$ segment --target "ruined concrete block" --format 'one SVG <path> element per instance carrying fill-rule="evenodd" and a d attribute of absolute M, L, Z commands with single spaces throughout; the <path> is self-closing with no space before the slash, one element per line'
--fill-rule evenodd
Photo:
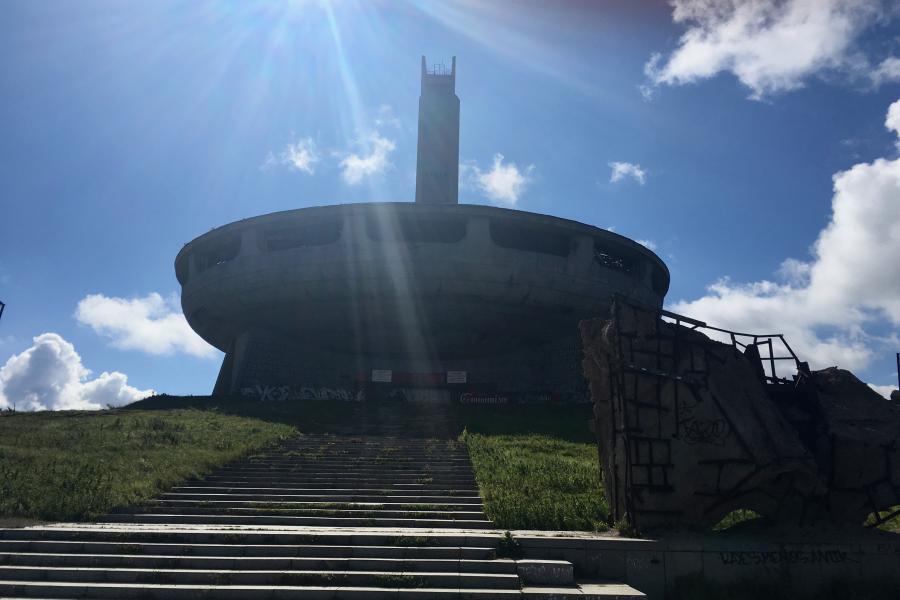
<path fill-rule="evenodd" d="M 900 454 L 895 440 L 900 439 L 900 411 L 848 372 L 836 368 L 810 373 L 801 362 L 793 381 L 769 378 L 756 346 L 738 347 L 712 340 L 697 329 L 662 320 L 657 312 L 614 301 L 611 319 L 585 321 L 580 324 L 585 354 L 583 365 L 594 402 L 595 428 L 603 460 L 604 484 L 614 520 L 627 519 L 632 525 L 643 529 L 670 526 L 711 527 L 735 509 L 751 509 L 777 523 L 797 525 L 814 523 L 861 524 L 869 514 L 900 503 Z"/>
<path fill-rule="evenodd" d="M 516 561 L 517 573 L 525 585 L 570 585 L 574 583 L 574 568 L 571 562 L 564 560 L 535 560 L 525 559 Z"/>

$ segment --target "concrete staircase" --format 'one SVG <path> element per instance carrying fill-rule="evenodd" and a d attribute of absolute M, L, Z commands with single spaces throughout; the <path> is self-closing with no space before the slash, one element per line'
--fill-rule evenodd
<path fill-rule="evenodd" d="M 443 598 L 488 599 L 512 597 L 545 598 L 643 598 L 643 593 L 615 583 L 575 584 L 572 563 L 558 560 L 516 560 L 514 548 L 485 516 L 465 448 L 453 441 L 351 436 L 303 435 L 267 452 L 227 464 L 201 480 L 188 481 L 146 505 L 110 515 L 99 525 L 62 525 L 0 530 L 0 597 L 83 598 Z"/>
<path fill-rule="evenodd" d="M 296 438 L 274 450 L 226 465 L 200 481 L 189 481 L 148 505 L 108 517 L 108 522 L 191 524 L 291 525 L 345 527 L 491 528 L 492 524 L 486 517 L 465 448 L 456 441 L 352 436 L 304 435 Z"/>

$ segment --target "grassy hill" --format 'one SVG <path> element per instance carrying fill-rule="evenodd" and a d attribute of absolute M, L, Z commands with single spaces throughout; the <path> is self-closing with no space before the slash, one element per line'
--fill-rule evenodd
<path fill-rule="evenodd" d="M 460 439 L 468 445 L 487 514 L 502 529 L 604 529 L 607 510 L 601 486 L 595 443 L 587 425 L 591 408 L 583 405 L 520 405 L 478 406 L 328 401 L 264 402 L 243 398 L 154 396 L 118 410 L 94 412 L 5 413 L 0 416 L 0 517 L 64 520 L 92 519 L 116 507 L 139 503 L 189 476 L 201 475 L 216 466 L 298 431 L 310 433 L 381 433 Z"/>
<path fill-rule="evenodd" d="M 78 520 L 94 518 L 116 507 L 143 502 L 187 477 L 201 475 L 216 466 L 292 434 L 295 430 L 288 425 L 200 410 L 143 411 L 139 410 L 113 410 L 94 412 L 79 412 L 0 413 L 0 517 L 7 519 Z"/>

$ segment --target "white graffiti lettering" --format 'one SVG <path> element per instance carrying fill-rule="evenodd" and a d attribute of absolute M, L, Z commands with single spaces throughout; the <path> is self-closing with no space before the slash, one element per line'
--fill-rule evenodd
<path fill-rule="evenodd" d="M 365 399 L 365 392 L 361 389 L 355 393 L 341 388 L 335 388 L 304 386 L 297 388 L 286 386 L 271 386 L 259 384 L 241 389 L 241 396 L 254 397 L 261 402 L 279 402 L 303 400 L 315 400 L 360 401 Z"/>

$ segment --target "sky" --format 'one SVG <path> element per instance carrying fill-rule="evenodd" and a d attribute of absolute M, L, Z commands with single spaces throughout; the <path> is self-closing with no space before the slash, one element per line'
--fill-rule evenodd
<path fill-rule="evenodd" d="M 815 368 L 839 365 L 887 394 L 897 383 L 895 352 L 900 351 L 900 81 L 900 8 L 893 2 L 874 0 L 711 0 L 637 1 L 361 0 L 44 2 L 0 1 L 0 249 L 0 409 L 91 408 L 122 404 L 152 393 L 208 394 L 223 356 L 192 333 L 181 313 L 173 260 L 182 245 L 206 231 L 238 219 L 281 210 L 336 203 L 413 200 L 420 56 L 433 65 L 457 57 L 457 94 L 461 101 L 460 202 L 514 208 L 576 219 L 634 238 L 652 249 L 669 265 L 672 281 L 665 306 L 722 327 L 753 332 L 783 331 L 798 354 Z"/>

